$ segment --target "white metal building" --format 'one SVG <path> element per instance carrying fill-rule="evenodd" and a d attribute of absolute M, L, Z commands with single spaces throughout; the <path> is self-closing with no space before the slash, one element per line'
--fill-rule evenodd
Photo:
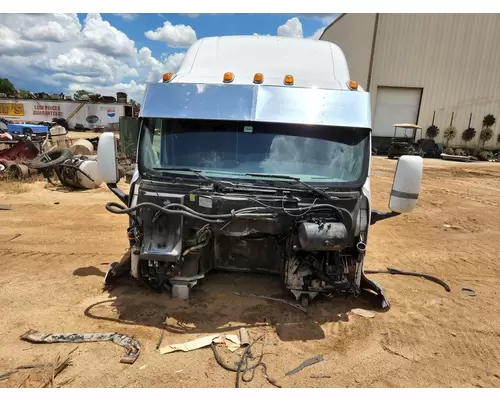
<path fill-rule="evenodd" d="M 134 106 L 124 103 L 91 103 L 87 101 L 47 100 L 5 99 L 0 98 L 0 118 L 5 118 L 14 122 L 29 122 L 36 123 L 42 121 L 50 121 L 54 118 L 65 118 L 72 129 L 76 124 L 80 124 L 87 128 L 91 128 L 99 126 L 112 129 L 116 128 L 119 122 L 119 118 L 123 116 L 133 117 Z"/>
<path fill-rule="evenodd" d="M 383 137 L 392 137 L 394 132 L 392 125 L 396 123 L 416 123 L 425 129 L 433 123 L 439 127 L 440 133 L 436 140 L 443 143 L 443 132 L 451 123 L 458 131 L 455 139 L 449 142 L 450 146 L 475 147 L 484 145 L 479 140 L 484 115 L 493 114 L 498 121 L 493 127 L 493 138 L 485 144 L 485 148 L 499 148 L 500 118 L 500 14 L 342 14 L 324 30 L 320 39 L 337 44 L 345 53 L 351 73 L 351 79 L 356 80 L 363 88 L 371 93 L 372 99 L 373 131 L 374 143 L 384 141 Z M 477 130 L 475 138 L 467 144 L 461 140 L 461 133 L 470 126 Z"/>

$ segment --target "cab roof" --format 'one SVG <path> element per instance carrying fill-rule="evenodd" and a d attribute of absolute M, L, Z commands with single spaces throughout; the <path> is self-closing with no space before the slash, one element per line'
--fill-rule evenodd
<path fill-rule="evenodd" d="M 262 85 L 269 85 L 282 86 L 285 75 L 293 75 L 295 87 L 313 87 L 325 89 L 349 90 L 348 85 L 350 77 L 346 59 L 341 49 L 336 45 L 330 42 L 307 39 L 272 36 L 228 36 L 203 38 L 194 43 L 188 50 L 172 83 L 222 83 L 224 74 L 231 71 L 234 75 L 234 79 L 231 85 L 245 85 L 252 84 L 255 73 L 262 73 L 264 78 Z"/>

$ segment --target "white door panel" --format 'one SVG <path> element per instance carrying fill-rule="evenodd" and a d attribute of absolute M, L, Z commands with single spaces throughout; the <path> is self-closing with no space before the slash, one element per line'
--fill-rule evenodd
<path fill-rule="evenodd" d="M 392 137 L 394 133 L 393 125 L 399 123 L 406 123 L 417 124 L 422 89 L 408 88 L 378 87 L 376 99 L 373 127 L 373 136 L 384 137 Z M 398 136 L 404 136 L 404 130 L 398 129 Z"/>

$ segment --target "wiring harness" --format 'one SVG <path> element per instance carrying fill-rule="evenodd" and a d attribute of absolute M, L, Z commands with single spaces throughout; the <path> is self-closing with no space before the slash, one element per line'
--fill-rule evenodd
<path fill-rule="evenodd" d="M 280 210 L 292 217 L 300 217 L 312 211 L 316 211 L 320 209 L 329 209 L 335 212 L 342 223 L 343 221 L 343 215 L 339 208 L 330 204 L 313 204 L 308 207 L 289 208 L 268 206 L 262 207 L 250 207 L 237 210 L 233 210 L 228 214 L 207 214 L 198 212 L 182 204 L 173 203 L 163 206 L 150 202 L 146 202 L 140 203 L 132 207 L 127 207 L 122 204 L 114 202 L 108 202 L 105 207 L 108 211 L 114 214 L 133 214 L 137 209 L 150 208 L 164 214 L 175 214 L 197 219 L 209 223 L 216 223 L 220 224 L 237 219 L 267 219 L 276 217 L 278 215 L 275 211 L 274 213 L 265 212 L 271 209 Z M 301 214 L 291 214 L 291 212 L 303 213 Z"/>

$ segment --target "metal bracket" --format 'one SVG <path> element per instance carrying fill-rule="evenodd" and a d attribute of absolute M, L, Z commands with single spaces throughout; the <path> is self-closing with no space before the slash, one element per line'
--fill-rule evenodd
<path fill-rule="evenodd" d="M 112 193 L 121 200 L 124 204 L 128 206 L 128 204 L 129 196 L 120 189 L 116 184 L 112 184 L 108 183 L 107 186 Z"/>

